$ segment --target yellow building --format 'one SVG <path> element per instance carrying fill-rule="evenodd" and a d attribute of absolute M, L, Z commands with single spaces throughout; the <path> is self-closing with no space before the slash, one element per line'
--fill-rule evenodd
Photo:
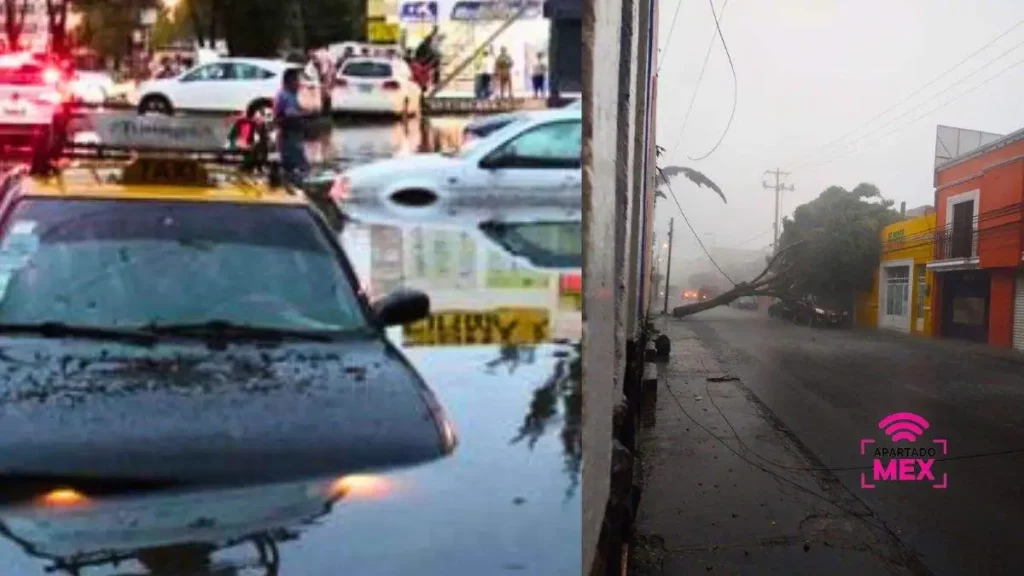
<path fill-rule="evenodd" d="M 882 252 L 881 261 L 874 275 L 872 291 L 858 295 L 855 311 L 855 321 L 858 326 L 875 327 L 928 336 L 932 335 L 930 316 L 933 296 L 933 273 L 927 270 L 927 265 L 934 257 L 932 237 L 936 222 L 934 210 L 926 214 L 889 225 L 881 230 Z"/>

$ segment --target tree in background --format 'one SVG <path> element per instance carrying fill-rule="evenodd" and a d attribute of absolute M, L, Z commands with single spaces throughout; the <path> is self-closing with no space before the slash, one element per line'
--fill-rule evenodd
<path fill-rule="evenodd" d="M 140 11 L 144 8 L 160 7 L 160 0 L 87 0 L 71 0 L 72 7 L 83 15 L 78 37 L 82 45 L 93 50 L 105 59 L 110 58 L 116 63 L 123 62 L 132 52 L 132 34 L 138 28 Z"/>
<path fill-rule="evenodd" d="M 67 22 L 69 10 L 72 0 L 46 0 L 46 5 L 47 23 L 50 42 L 50 50 L 56 54 L 64 55 L 69 52 Z"/>
<path fill-rule="evenodd" d="M 7 49 L 15 50 L 21 47 L 21 36 L 24 29 L 25 16 L 27 12 L 28 0 L 3 0 L 4 19 L 4 30 Z"/>
<path fill-rule="evenodd" d="M 852 309 L 855 293 L 871 289 L 872 275 L 877 268 L 881 251 L 880 231 L 885 226 L 898 220 L 898 212 L 892 209 L 893 201 L 883 199 L 876 185 L 862 183 L 850 191 L 838 186 L 830 186 L 814 200 L 798 207 L 794 212 L 793 218 L 784 218 L 779 245 L 792 247 L 776 262 L 779 269 L 786 269 L 792 280 L 791 291 L 801 295 L 813 295 L 829 305 L 848 310 Z"/>

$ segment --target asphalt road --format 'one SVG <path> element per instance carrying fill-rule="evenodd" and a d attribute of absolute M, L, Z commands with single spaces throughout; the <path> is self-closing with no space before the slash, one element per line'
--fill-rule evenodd
<path fill-rule="evenodd" d="M 764 314 L 719 308 L 683 320 L 705 346 L 710 347 L 724 369 L 734 373 L 786 428 L 792 439 L 814 455 L 851 494 L 869 507 L 920 559 L 916 572 L 935 574 L 1024 574 L 1024 560 L 1018 547 L 1024 540 L 1024 437 L 1024 354 L 953 341 L 918 338 L 878 331 L 813 329 L 767 318 Z M 861 471 L 871 477 L 871 458 L 859 455 L 861 438 L 876 438 L 878 447 L 888 444 L 877 423 L 888 414 L 906 411 L 924 416 L 931 426 L 914 445 L 923 445 L 935 437 L 948 439 L 948 460 L 934 463 L 936 478 L 947 472 L 948 489 L 933 489 L 930 482 L 878 483 L 874 489 L 861 488 Z"/>

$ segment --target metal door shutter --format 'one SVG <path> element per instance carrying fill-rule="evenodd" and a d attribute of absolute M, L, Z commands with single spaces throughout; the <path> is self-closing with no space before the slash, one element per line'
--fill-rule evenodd
<path fill-rule="evenodd" d="M 1024 350 L 1024 274 L 1018 274 L 1016 281 L 1016 285 L 1014 305 L 1013 334 L 1013 347 L 1019 350 Z"/>

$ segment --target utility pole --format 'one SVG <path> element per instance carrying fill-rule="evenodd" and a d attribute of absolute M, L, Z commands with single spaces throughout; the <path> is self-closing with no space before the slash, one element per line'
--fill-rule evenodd
<path fill-rule="evenodd" d="M 773 233 L 773 249 L 778 250 L 777 245 L 780 233 L 779 228 L 779 217 L 781 193 L 784 191 L 794 191 L 793 185 L 787 185 L 782 182 L 783 177 L 790 175 L 788 172 L 784 172 L 777 168 L 775 171 L 765 170 L 765 175 L 774 175 L 776 184 L 772 185 L 767 182 L 763 181 L 763 188 L 774 190 L 775 194 Z"/>
<path fill-rule="evenodd" d="M 667 314 L 669 294 L 669 287 L 671 264 L 674 223 L 674 217 L 670 221 L 670 228 L 668 232 L 668 252 L 666 265 L 665 286 L 663 313 Z"/>

